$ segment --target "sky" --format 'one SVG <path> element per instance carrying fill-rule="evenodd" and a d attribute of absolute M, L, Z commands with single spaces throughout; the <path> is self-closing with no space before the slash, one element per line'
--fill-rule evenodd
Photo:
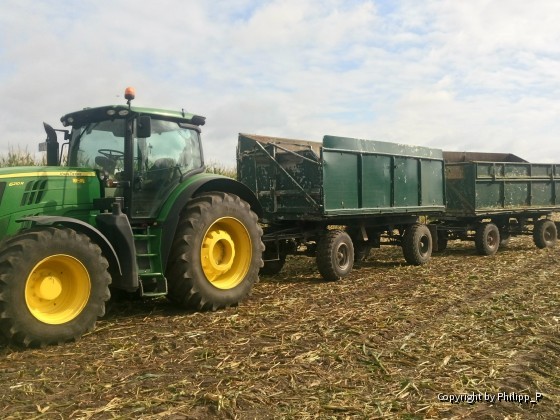
<path fill-rule="evenodd" d="M 510 152 L 533 162 L 560 162 L 560 2 L 553 0 L 371 0 L 367 1 L 347 0 L 166 0 L 140 2 L 131 0 L 42 0 L 0 0 L 0 154 L 17 147 L 34 152 L 45 138 L 42 121 L 61 129 L 60 116 L 87 107 L 125 103 L 123 92 L 128 85 L 136 88 L 135 105 L 182 110 L 206 116 L 203 139 L 206 160 L 234 165 L 238 132 L 319 141 L 326 134 L 403 143 L 457 151 Z"/>

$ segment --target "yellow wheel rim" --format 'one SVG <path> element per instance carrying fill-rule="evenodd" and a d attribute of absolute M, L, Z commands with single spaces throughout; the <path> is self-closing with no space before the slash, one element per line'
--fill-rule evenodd
<path fill-rule="evenodd" d="M 36 319 L 47 324 L 61 324 L 71 321 L 79 315 L 87 304 L 90 295 L 91 285 L 89 274 L 87 270 L 80 261 L 69 255 L 60 254 L 47 257 L 35 265 L 27 279 L 25 289 L 25 299 L 28 309 Z"/>
<path fill-rule="evenodd" d="M 252 255 L 252 246 L 251 239 L 247 230 L 243 224 L 237 219 L 230 217 L 225 217 L 217 220 L 211 225 L 204 235 L 201 247 L 201 264 L 205 275 L 212 285 L 220 289 L 229 289 L 233 288 L 242 282 L 246 275 L 250 266 Z"/>

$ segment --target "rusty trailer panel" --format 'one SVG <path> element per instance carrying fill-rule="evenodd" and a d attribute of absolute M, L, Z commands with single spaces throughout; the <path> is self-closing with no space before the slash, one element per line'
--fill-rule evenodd
<path fill-rule="evenodd" d="M 284 220 L 309 220 L 388 215 L 407 215 L 442 214 L 445 208 L 444 168 L 442 150 L 369 140 L 324 135 L 323 143 L 245 134 L 240 134 L 238 146 L 238 178 L 255 192 L 265 211 L 265 222 Z"/>
<path fill-rule="evenodd" d="M 447 151 L 443 151 L 443 156 L 445 163 L 470 162 L 482 161 L 487 162 L 528 162 L 520 157 L 516 155 L 509 153 L 500 153 L 478 152 L 467 152 Z"/>
<path fill-rule="evenodd" d="M 465 161 L 457 161 L 448 152 L 444 152 L 446 166 L 447 216 L 456 217 L 474 217 L 486 215 L 525 213 L 537 212 L 546 213 L 560 210 L 560 165 L 552 164 L 541 164 L 529 163 L 513 155 L 509 155 L 510 161 L 497 161 L 483 160 L 495 158 L 494 154 L 473 153 L 470 157 L 479 160 Z"/>
<path fill-rule="evenodd" d="M 264 211 L 263 221 L 267 223 L 278 220 L 289 220 L 311 218 L 320 218 L 322 213 L 321 200 L 321 185 L 322 181 L 320 169 L 320 144 L 303 140 L 297 140 L 255 135 L 240 134 L 237 151 L 237 177 L 255 193 Z"/>

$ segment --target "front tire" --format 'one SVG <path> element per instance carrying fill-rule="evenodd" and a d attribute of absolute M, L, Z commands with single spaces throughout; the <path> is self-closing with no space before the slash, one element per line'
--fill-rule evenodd
<path fill-rule="evenodd" d="M 105 311 L 105 303 L 110 297 L 109 286 L 111 278 L 108 272 L 108 263 L 98 246 L 91 242 L 90 238 L 71 229 L 49 227 L 31 229 L 6 240 L 0 252 L 0 329 L 9 340 L 26 347 L 36 347 L 76 340 L 86 332 L 92 330 L 98 317 L 104 316 Z"/>
<path fill-rule="evenodd" d="M 237 304 L 247 296 L 258 279 L 259 269 L 263 266 L 262 255 L 264 248 L 261 238 L 262 230 L 258 224 L 258 218 L 247 203 L 235 195 L 215 192 L 205 194 L 193 199 L 187 205 L 177 229 L 168 266 L 167 273 L 170 300 L 184 307 L 200 310 L 216 310 Z"/>

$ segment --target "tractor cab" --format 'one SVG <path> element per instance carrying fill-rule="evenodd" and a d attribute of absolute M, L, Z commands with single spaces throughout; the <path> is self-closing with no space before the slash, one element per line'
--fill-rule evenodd
<path fill-rule="evenodd" d="M 63 116 L 61 120 L 65 126 L 71 126 L 68 155 L 68 167 L 89 167 L 95 169 L 102 183 L 102 194 L 110 203 L 112 197 L 124 197 L 124 211 L 130 219 L 155 218 L 162 204 L 172 191 L 185 177 L 203 171 L 203 157 L 200 139 L 200 125 L 204 124 L 204 117 L 184 113 L 120 105 L 86 109 Z"/>

